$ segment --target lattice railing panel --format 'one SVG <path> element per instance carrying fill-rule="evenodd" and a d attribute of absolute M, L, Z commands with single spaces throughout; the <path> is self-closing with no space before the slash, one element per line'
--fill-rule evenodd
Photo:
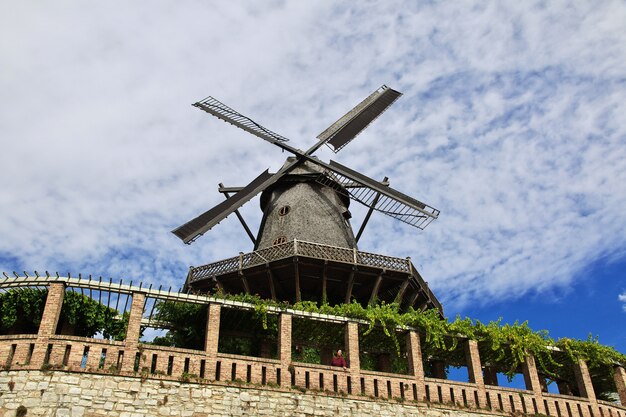
<path fill-rule="evenodd" d="M 385 269 L 402 272 L 411 273 L 409 260 L 405 259 L 358 251 L 351 249 L 300 241 L 292 241 L 251 252 L 199 267 L 191 268 L 191 282 L 193 282 L 213 276 L 235 272 L 242 268 L 248 268 L 297 255 L 306 257 Z"/>
<path fill-rule="evenodd" d="M 401 271 L 406 272 L 410 272 L 409 262 L 407 259 L 384 256 L 382 255 L 364 252 L 358 252 L 358 259 L 359 263 L 364 265 L 382 268 L 390 270 Z"/>
<path fill-rule="evenodd" d="M 322 245 L 306 242 L 298 242 L 298 247 L 297 251 L 298 255 L 343 262 L 350 263 L 354 263 L 355 258 L 354 251 L 351 249 Z"/>

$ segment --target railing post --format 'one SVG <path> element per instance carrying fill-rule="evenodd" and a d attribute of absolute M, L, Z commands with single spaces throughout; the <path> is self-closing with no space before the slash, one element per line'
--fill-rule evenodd
<path fill-rule="evenodd" d="M 477 341 L 468 339 L 465 346 L 465 354 L 468 371 L 469 382 L 473 383 L 477 385 L 478 397 L 479 404 L 476 404 L 477 407 L 481 407 L 486 406 L 486 390 L 482 370 L 482 366 Z"/>
<path fill-rule="evenodd" d="M 593 416 L 599 416 L 600 414 L 594 389 L 592 383 L 590 374 L 588 368 L 587 364 L 583 359 L 578 359 L 577 363 L 574 364 L 574 371 L 580 394 L 582 397 L 586 397 L 589 401 L 592 411 Z"/>
<path fill-rule="evenodd" d="M 30 364 L 34 367 L 38 368 L 42 366 L 47 353 L 49 337 L 55 335 L 58 325 L 65 292 L 65 283 L 61 282 L 55 282 L 49 284 L 47 297 L 38 332 L 37 339 Z"/>
<path fill-rule="evenodd" d="M 294 255 L 298 255 L 298 243 L 297 239 L 294 238 L 294 246 L 293 244 Z"/>
<path fill-rule="evenodd" d="M 615 367 L 614 374 L 614 378 L 617 392 L 619 396 L 621 405 L 626 407 L 626 373 L 625 368 L 619 365 Z"/>
<path fill-rule="evenodd" d="M 283 376 L 281 379 L 281 386 L 291 386 L 291 378 L 287 378 L 287 374 L 292 360 L 291 356 L 292 350 L 292 314 L 280 313 L 278 320 L 278 354 L 281 365 Z"/>
<path fill-rule="evenodd" d="M 425 400 L 425 389 L 424 372 L 421 349 L 421 343 L 419 335 L 416 331 L 411 330 L 407 334 L 406 339 L 406 343 L 408 358 L 409 373 L 414 376 L 418 394 L 418 400 Z"/>
<path fill-rule="evenodd" d="M 345 350 L 348 355 L 350 372 L 353 376 L 353 380 L 356 381 L 357 380 L 356 376 L 360 373 L 359 341 L 358 327 L 358 323 L 350 321 L 348 321 L 345 326 Z"/>
<path fill-rule="evenodd" d="M 530 355 L 526 355 L 523 367 L 523 373 L 526 389 L 532 391 L 535 398 L 535 402 L 537 409 L 537 413 L 541 414 L 545 414 L 546 412 L 543 401 L 543 395 L 539 375 L 537 370 L 534 356 Z"/>
<path fill-rule="evenodd" d="M 134 372 L 135 360 L 141 329 L 141 322 L 143 317 L 143 313 L 145 301 L 145 293 L 135 292 L 132 295 L 132 301 L 130 309 L 130 313 L 124 343 L 124 358 L 122 364 L 122 371 L 130 373 Z"/>

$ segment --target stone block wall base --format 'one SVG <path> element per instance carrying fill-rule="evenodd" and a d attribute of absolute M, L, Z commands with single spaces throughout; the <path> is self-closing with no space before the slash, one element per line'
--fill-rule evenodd
<path fill-rule="evenodd" d="M 371 416 L 388 417 L 416 415 L 423 417 L 476 417 L 493 414 L 480 411 L 462 410 L 448 410 L 429 407 L 424 404 L 415 404 L 392 401 L 348 398 L 317 393 L 305 393 L 258 387 L 232 387 L 221 385 L 204 385 L 170 381 L 146 380 L 121 376 L 70 373 L 59 371 L 0 371 L 0 416 L 15 416 L 18 407 L 25 407 L 27 415 L 48 416 L 75 416 L 79 417 L 110 416 L 114 417 L 147 415 L 160 416 L 180 415 L 195 417 L 240 415 L 297 416 L 305 415 L 328 416 L 342 415 L 349 416 Z"/>

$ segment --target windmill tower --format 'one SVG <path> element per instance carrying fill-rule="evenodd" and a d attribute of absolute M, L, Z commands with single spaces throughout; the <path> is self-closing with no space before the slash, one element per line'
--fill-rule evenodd
<path fill-rule="evenodd" d="M 316 143 L 304 152 L 287 144 L 288 139 L 264 127 L 213 98 L 209 97 L 192 105 L 293 154 L 275 174 L 266 170 L 244 187 L 224 187 L 221 183 L 219 190 L 226 196 L 226 200 L 172 231 L 185 243 L 190 244 L 229 215 L 235 212 L 254 245 L 254 252 L 191 269 L 185 284 L 185 289 L 202 292 L 218 287 L 227 292 L 248 292 L 279 300 L 296 301 L 307 299 L 332 303 L 357 301 L 363 304 L 379 300 L 400 302 L 403 307 L 437 308 L 442 312 L 442 307 L 409 259 L 394 258 L 357 251 L 357 243 L 373 211 L 380 212 L 421 230 L 438 217 L 438 210 L 389 187 L 387 180 L 377 181 L 334 161 L 323 162 L 312 154 L 323 145 L 327 145 L 336 153 L 342 149 L 393 103 L 402 94 L 383 85 L 320 134 Z M 259 232 L 255 237 L 238 211 L 240 207 L 260 193 L 263 216 Z M 357 201 L 369 208 L 356 236 L 351 227 L 349 206 L 352 201 Z"/>

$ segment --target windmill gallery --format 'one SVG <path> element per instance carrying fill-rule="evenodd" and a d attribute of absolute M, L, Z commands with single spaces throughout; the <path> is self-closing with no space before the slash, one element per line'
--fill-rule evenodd
<path fill-rule="evenodd" d="M 391 188 L 387 178 L 377 181 L 334 161 L 324 162 L 313 155 L 323 144 L 338 153 L 402 95 L 384 85 L 321 133 L 313 146 L 304 152 L 287 144 L 288 139 L 269 130 L 210 96 L 194 106 L 292 154 L 275 174 L 266 170 L 244 187 L 218 187 L 227 199 L 172 232 L 189 245 L 234 212 L 253 244 L 253 251 L 189 269 L 184 285 L 178 292 L 140 283 L 55 275 L 5 275 L 0 281 L 0 365 L 0 416 L 115 416 L 176 415 L 196 417 L 243 415 L 456 416 L 460 417 L 532 415 L 562 417 L 626 417 L 626 356 L 592 341 L 554 340 L 523 325 L 479 324 L 467 319 L 450 322 L 444 319 L 443 308 L 410 259 L 360 251 L 357 244 L 373 212 L 379 212 L 421 230 L 438 217 L 439 210 Z M 258 234 L 253 234 L 238 209 L 259 194 L 263 215 Z M 356 234 L 351 227 L 350 203 L 361 203 L 368 209 Z M 524 389 L 499 386 L 502 376 L 523 375 Z M 167 330 L 166 335 L 147 342 L 140 339 L 145 328 Z M 463 381 L 448 379 L 449 367 L 464 369 L 467 373 Z M 346 360 L 333 361 L 332 353 L 343 349 Z M 558 384 L 558 394 L 548 392 L 547 381 Z"/>

